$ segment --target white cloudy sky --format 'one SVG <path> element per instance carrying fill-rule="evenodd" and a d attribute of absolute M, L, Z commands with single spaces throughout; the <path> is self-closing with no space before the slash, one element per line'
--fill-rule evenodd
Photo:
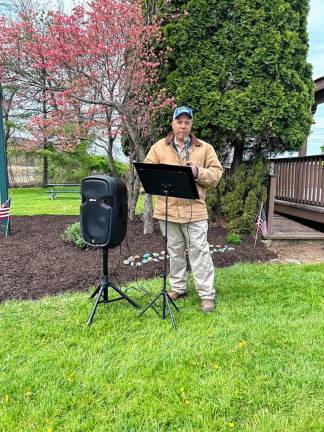
<path fill-rule="evenodd" d="M 324 9 L 324 0 L 310 0 L 310 10 L 308 18 L 309 48 L 309 61 L 313 66 L 313 75 L 314 79 L 324 75 L 324 58 L 323 54 L 324 50 L 324 29 L 323 25 Z"/>
<path fill-rule="evenodd" d="M 72 8 L 74 5 L 82 3 L 82 0 L 61 0 L 64 5 L 66 9 L 66 11 Z"/>
<path fill-rule="evenodd" d="M 324 29 L 323 25 L 324 7 L 324 0 L 310 0 L 310 12 L 308 18 L 309 48 L 309 53 L 308 60 L 313 66 L 313 78 L 315 79 L 324 76 Z M 308 143 L 308 153 L 316 154 L 320 153 L 320 147 L 324 145 L 324 104 L 317 106 L 317 110 L 314 116 L 315 123 L 312 127 L 312 131 Z"/>

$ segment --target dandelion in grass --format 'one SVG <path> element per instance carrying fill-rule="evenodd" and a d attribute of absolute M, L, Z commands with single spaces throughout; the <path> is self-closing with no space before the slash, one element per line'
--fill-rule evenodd
<path fill-rule="evenodd" d="M 72 382 L 73 380 L 73 374 L 72 373 L 68 373 L 66 376 L 66 379 L 68 382 Z"/>
<path fill-rule="evenodd" d="M 247 346 L 247 342 L 243 340 L 241 341 L 240 341 L 238 345 L 240 346 L 238 347 L 242 349 L 245 348 Z"/>
<path fill-rule="evenodd" d="M 230 428 L 234 428 L 235 426 L 236 425 L 232 422 L 229 422 L 228 425 Z"/>

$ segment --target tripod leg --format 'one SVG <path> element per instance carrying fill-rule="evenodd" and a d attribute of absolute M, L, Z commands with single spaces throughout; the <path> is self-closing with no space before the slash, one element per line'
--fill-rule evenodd
<path fill-rule="evenodd" d="M 168 293 L 167 296 L 169 300 L 176 310 L 179 311 L 179 308 L 178 307 L 169 295 Z"/>
<path fill-rule="evenodd" d="M 160 316 L 157 311 L 153 308 L 154 303 L 159 299 L 162 294 L 162 292 L 161 292 L 149 303 L 148 304 L 141 312 L 139 315 L 139 317 L 143 315 L 151 306 L 155 312 Z"/>
<path fill-rule="evenodd" d="M 107 288 L 103 283 L 100 288 L 94 305 L 88 320 L 87 323 L 88 327 L 91 324 L 92 320 L 99 302 L 103 292 L 106 287 L 107 290 Z"/>
<path fill-rule="evenodd" d="M 165 300 L 165 301 L 167 305 L 168 310 L 171 323 L 173 330 L 176 331 L 176 326 L 173 316 L 170 305 L 169 296 L 168 295 L 166 299 Z"/>
<path fill-rule="evenodd" d="M 99 285 L 91 295 L 89 298 L 90 299 L 94 298 L 95 296 L 99 291 L 101 287 L 101 285 Z"/>
<path fill-rule="evenodd" d="M 116 291 L 124 298 L 136 308 L 138 309 L 140 308 L 138 304 L 133 301 L 128 295 L 124 293 L 121 289 L 114 285 L 109 282 L 109 286 L 113 288 Z"/>

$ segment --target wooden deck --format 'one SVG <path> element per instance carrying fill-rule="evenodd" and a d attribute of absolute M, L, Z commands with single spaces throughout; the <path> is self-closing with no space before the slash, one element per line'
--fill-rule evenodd
<path fill-rule="evenodd" d="M 283 201 L 275 199 L 274 202 L 274 211 L 278 213 L 289 215 L 297 217 L 311 221 L 320 223 L 324 225 L 324 207 L 322 207 L 311 205 L 296 203 L 295 202 Z"/>
<path fill-rule="evenodd" d="M 286 217 L 275 213 L 272 224 L 272 233 L 264 236 L 265 239 L 278 240 L 324 240 L 324 232 L 319 231 L 315 229 L 309 227 L 292 219 Z"/>
<path fill-rule="evenodd" d="M 322 227 L 324 227 L 324 154 L 320 155 L 277 159 L 269 159 L 269 180 L 267 198 L 267 207 L 268 238 L 288 240 L 289 239 L 307 239 L 312 240 L 323 239 L 324 235 Z"/>

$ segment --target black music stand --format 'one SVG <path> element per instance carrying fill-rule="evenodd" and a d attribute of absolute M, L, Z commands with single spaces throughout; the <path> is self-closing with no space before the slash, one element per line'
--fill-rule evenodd
<path fill-rule="evenodd" d="M 191 167 L 187 166 L 182 166 L 162 164 L 152 164 L 133 162 L 144 189 L 147 194 L 165 196 L 165 233 L 163 237 L 165 244 L 165 253 L 162 288 L 160 292 L 143 310 L 139 316 L 143 315 L 151 306 L 157 314 L 154 303 L 162 296 L 162 315 L 158 314 L 162 319 L 166 319 L 166 310 L 168 310 L 169 317 L 174 331 L 176 327 L 170 304 L 178 311 L 179 309 L 166 291 L 166 287 L 167 249 L 167 234 L 168 212 L 168 197 L 175 197 L 187 199 L 198 199 L 199 195 L 193 175 Z"/>

